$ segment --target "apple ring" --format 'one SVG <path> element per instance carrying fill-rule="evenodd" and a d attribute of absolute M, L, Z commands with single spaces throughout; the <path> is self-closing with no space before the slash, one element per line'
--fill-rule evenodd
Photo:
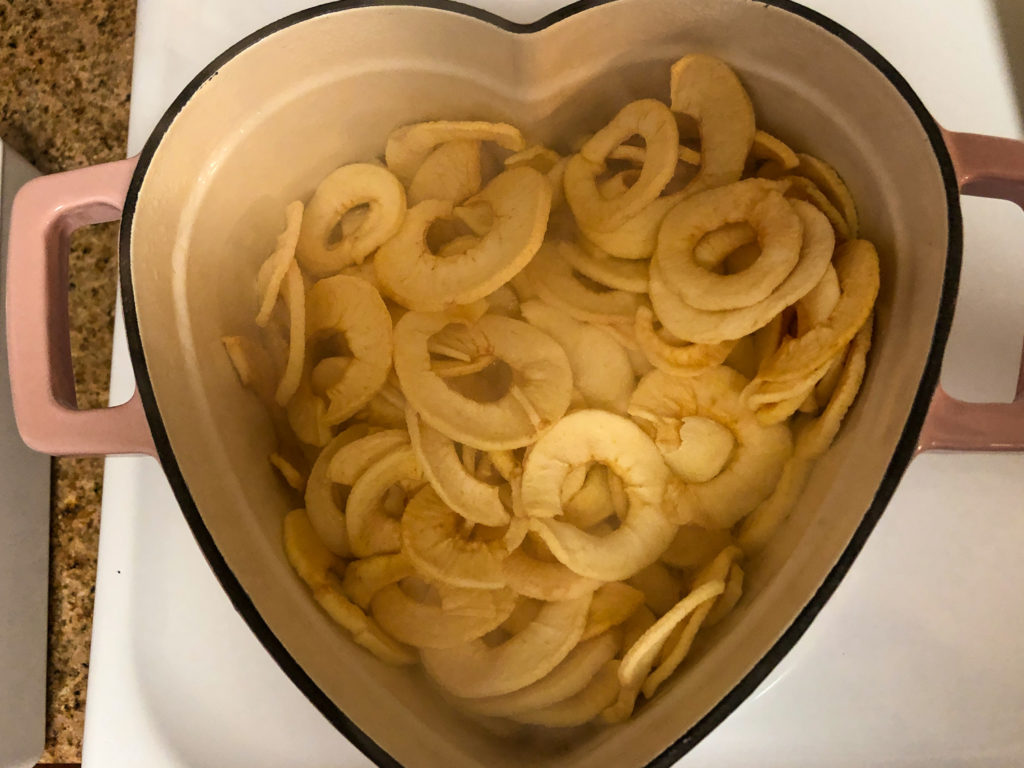
<path fill-rule="evenodd" d="M 454 140 L 440 145 L 431 152 L 416 171 L 409 184 L 407 195 L 408 206 L 412 207 L 425 200 L 441 200 L 459 204 L 479 191 L 482 183 L 480 142 L 471 140 Z"/>
<path fill-rule="evenodd" d="M 449 201 L 427 200 L 410 209 L 397 233 L 377 251 L 374 261 L 377 277 L 385 292 L 401 305 L 417 311 L 439 311 L 455 304 L 468 304 L 486 296 L 499 288 L 527 265 L 540 248 L 547 225 L 551 202 L 551 187 L 542 174 L 526 166 L 505 171 L 490 181 L 482 191 L 465 202 L 468 209 L 480 208 L 489 212 L 490 225 L 477 242 L 462 252 L 442 257 L 434 253 L 427 244 L 427 232 L 433 221 L 453 215 L 453 207 Z"/>
<path fill-rule="evenodd" d="M 757 179 L 748 179 L 694 195 L 674 208 L 663 221 L 652 265 L 659 270 L 670 288 L 692 307 L 710 312 L 747 307 L 768 297 L 793 270 L 798 261 L 803 237 L 801 220 L 778 190 Z M 726 225 L 748 222 L 757 234 L 761 253 L 750 267 L 734 274 L 715 274 L 697 263 L 694 251 L 702 237 Z"/>
<path fill-rule="evenodd" d="M 457 647 L 442 651 L 422 649 L 421 659 L 428 674 L 448 692 L 464 698 L 481 698 L 503 695 L 522 689 L 547 675 L 565 659 L 577 644 L 585 626 L 591 594 L 573 599 L 546 604 L 527 627 L 499 645 L 491 646 L 478 639 Z"/>
<path fill-rule="evenodd" d="M 435 604 L 414 599 L 404 592 L 399 584 L 391 584 L 380 590 L 373 598 L 371 606 L 373 617 L 384 631 L 399 641 L 417 648 L 443 649 L 458 646 L 478 638 L 499 627 L 511 615 L 516 603 L 516 595 L 508 590 L 463 589 L 439 584 L 440 603 Z"/>
<path fill-rule="evenodd" d="M 671 454 L 679 449 L 688 450 L 688 443 L 683 443 L 680 430 L 687 418 L 696 416 L 715 422 L 730 433 L 732 446 L 720 471 L 704 482 L 689 482 L 681 478 L 670 484 L 665 500 L 668 514 L 679 524 L 694 522 L 712 528 L 727 528 L 748 513 L 772 491 L 792 450 L 792 441 L 788 428 L 783 425 L 763 426 L 741 398 L 746 379 L 732 369 L 723 366 L 712 369 L 697 377 L 677 378 L 655 370 L 640 381 L 630 404 L 629 414 L 646 424 L 659 450 L 671 461 Z M 694 446 L 698 451 L 705 447 L 705 442 L 697 441 Z"/>
<path fill-rule="evenodd" d="M 306 343 L 311 346 L 324 342 L 346 343 L 352 356 L 340 355 L 329 357 L 316 363 L 317 368 L 333 361 L 343 363 L 334 370 L 326 369 L 329 373 L 318 383 L 316 368 L 313 369 L 314 389 L 327 398 L 326 421 L 332 425 L 342 423 L 364 406 L 384 385 L 391 365 L 392 349 L 391 317 L 377 290 L 361 279 L 342 275 L 337 275 L 317 281 L 308 292 L 306 311 Z"/>
<path fill-rule="evenodd" d="M 833 231 L 824 215 L 811 205 L 800 201 L 792 201 L 793 208 L 803 223 L 804 238 L 797 265 L 776 289 L 766 298 L 750 306 L 737 309 L 716 311 L 699 310 L 689 305 L 668 287 L 657 266 L 652 264 L 650 280 L 650 297 L 655 313 L 665 328 L 682 340 L 705 344 L 713 344 L 741 338 L 766 325 L 784 309 L 806 295 L 820 280 L 828 266 L 834 250 L 835 240 Z"/>
<path fill-rule="evenodd" d="M 345 515 L 350 545 L 354 555 L 360 558 L 378 554 L 398 552 L 403 549 L 402 525 L 405 515 L 398 517 L 391 514 L 389 492 L 393 486 L 398 486 L 404 494 L 410 494 L 424 482 L 418 463 L 411 448 L 405 447 L 388 454 L 366 469 L 353 485 L 346 504 Z"/>
<path fill-rule="evenodd" d="M 308 272 L 317 277 L 330 276 L 351 265 L 359 264 L 398 231 L 406 212 L 406 194 L 401 182 L 387 170 L 370 163 L 356 163 L 343 166 L 326 177 L 318 186 L 305 209 L 296 249 L 297 262 Z M 340 222 L 346 214 L 363 205 L 368 205 L 368 213 L 351 234 L 344 234 L 335 242 L 333 236 Z"/>
<path fill-rule="evenodd" d="M 641 99 L 627 105 L 605 126 L 584 143 L 579 152 L 569 159 L 565 170 L 564 185 L 566 199 L 577 220 L 585 222 L 588 228 L 609 231 L 623 224 L 657 199 L 674 174 L 679 154 L 679 138 L 675 119 L 668 107 L 654 99 Z M 644 160 L 637 181 L 622 194 L 609 199 L 599 192 L 597 180 L 611 151 L 637 133 L 645 142 Z"/>
<path fill-rule="evenodd" d="M 396 348 L 395 369 L 408 400 L 426 423 L 452 439 L 482 450 L 496 450 L 518 448 L 534 442 L 540 434 L 564 414 L 569 405 L 572 391 L 572 373 L 566 354 L 550 336 L 521 321 L 494 315 L 486 315 L 470 327 L 489 353 L 512 369 L 512 383 L 494 400 L 482 402 L 457 392 L 432 370 L 428 346 L 431 336 L 445 329 L 453 319 L 447 315 L 409 312 L 395 326 Z"/>
<path fill-rule="evenodd" d="M 402 550 L 413 564 L 426 578 L 457 587 L 488 589 L 499 589 L 505 585 L 500 562 L 507 554 L 500 538 L 487 539 L 478 537 L 475 530 L 467 533 L 461 517 L 441 500 L 431 486 L 427 485 L 410 500 L 401 519 L 400 536 Z"/>
<path fill-rule="evenodd" d="M 693 54 L 682 57 L 672 65 L 670 73 L 671 111 L 685 114 L 697 120 L 700 135 L 701 164 L 699 173 L 684 190 L 690 194 L 732 183 L 740 179 L 754 139 L 756 129 L 752 104 L 743 86 L 731 68 L 719 59 L 705 54 Z"/>
<path fill-rule="evenodd" d="M 401 181 L 408 183 L 433 151 L 440 145 L 459 140 L 480 142 L 485 141 L 493 142 L 506 149 L 516 152 L 523 150 L 526 146 L 521 132 L 513 126 L 505 123 L 491 123 L 480 121 L 451 121 L 444 120 L 412 124 L 398 128 L 389 135 L 385 149 L 385 161 L 387 166 Z"/>
<path fill-rule="evenodd" d="M 537 533 L 559 561 L 579 575 L 604 581 L 624 579 L 657 559 L 671 541 L 676 526 L 663 515 L 661 503 L 668 472 L 657 448 L 642 430 L 627 419 L 604 411 L 584 410 L 567 415 L 536 443 L 524 463 L 522 495 L 524 510 L 529 517 L 531 530 Z M 629 502 L 628 512 L 617 529 L 602 536 L 586 532 L 569 523 L 555 518 L 562 514 L 561 489 L 570 468 L 594 461 L 604 463 L 624 481 Z"/>

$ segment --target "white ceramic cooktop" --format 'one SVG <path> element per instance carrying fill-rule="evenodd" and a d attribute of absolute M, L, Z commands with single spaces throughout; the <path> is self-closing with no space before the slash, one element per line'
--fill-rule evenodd
<path fill-rule="evenodd" d="M 1024 456 L 927 455 L 914 461 L 861 556 L 820 616 L 768 681 L 681 764 L 692 768 L 898 766 L 1000 766 L 1024 764 L 1024 604 L 1019 591 L 1024 575 Z M 369 764 L 294 688 L 237 616 L 203 560 L 155 460 L 115 457 L 106 466 L 84 753 L 85 768 L 199 768 L 331 766 L 346 768 Z M 1020 136 L 1021 127 L 994 7 L 986 0 L 805 0 L 862 36 L 900 69 L 940 122 L 952 129 Z M 1024 218 L 1010 204 L 965 200 L 966 241 L 961 295 L 943 379 L 953 394 L 972 399 L 1010 399 L 1024 327 Z M 138 152 L 151 128 L 178 91 L 206 62 L 244 34 L 310 3 L 303 0 L 139 0 L 129 153 Z M 478 0 L 476 4 L 518 21 L 529 21 L 565 3 L 554 0 Z M 133 386 L 121 326 L 118 322 L 112 388 L 115 402 L 124 399 Z"/>

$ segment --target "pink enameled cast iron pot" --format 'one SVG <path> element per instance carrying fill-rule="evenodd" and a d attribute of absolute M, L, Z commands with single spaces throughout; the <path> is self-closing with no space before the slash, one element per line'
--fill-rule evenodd
<path fill-rule="evenodd" d="M 1009 140 L 942 131 L 901 76 L 877 52 L 841 26 L 788 0 L 624 0 L 577 3 L 533 24 L 521 26 L 451 2 L 333 3 L 290 16 L 248 37 L 213 62 L 178 96 L 137 158 L 39 179 L 26 186 L 16 199 L 11 233 L 7 312 L 12 390 L 21 435 L 32 448 L 52 454 L 148 453 L 160 460 L 201 548 L 238 610 L 278 663 L 329 720 L 380 766 L 669 766 L 727 716 L 780 661 L 832 593 L 871 531 L 908 463 L 920 449 L 1019 450 L 1024 446 L 1024 403 L 970 404 L 954 400 L 936 386 L 955 302 L 961 255 L 960 193 L 1002 198 L 1024 205 L 1024 145 Z M 838 168 L 860 203 L 864 235 L 877 243 L 883 258 L 883 282 L 866 384 L 833 449 L 820 463 L 798 507 L 761 557 L 749 564 L 744 599 L 729 619 L 712 629 L 681 673 L 627 724 L 521 741 L 482 730 L 443 704 L 419 673 L 385 667 L 360 649 L 318 609 L 284 559 L 280 519 L 288 501 L 265 460 L 274 437 L 257 400 L 242 390 L 219 341 L 252 323 L 256 266 L 272 247 L 288 201 L 308 198 L 320 178 L 338 165 L 380 154 L 387 133 L 403 123 L 436 118 L 509 120 L 545 144 L 596 129 L 630 99 L 667 96 L 669 63 L 692 51 L 714 52 L 736 68 L 755 102 L 759 123 L 792 145 L 826 158 Z M 125 318 L 138 390 L 126 404 L 103 410 L 77 411 L 69 353 L 66 241 L 75 227 L 120 218 L 120 268 Z"/>

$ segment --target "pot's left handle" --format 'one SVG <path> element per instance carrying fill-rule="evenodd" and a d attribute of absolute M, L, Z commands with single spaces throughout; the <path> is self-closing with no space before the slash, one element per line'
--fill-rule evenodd
<path fill-rule="evenodd" d="M 120 161 L 38 178 L 23 186 L 13 202 L 8 248 L 6 296 L 7 343 L 13 405 L 18 428 L 24 442 L 35 450 L 53 455 L 156 454 L 138 391 L 126 403 L 108 408 L 78 410 L 70 350 L 68 302 L 68 260 L 70 235 L 76 228 L 119 219 L 136 161 L 135 157 Z"/>
<path fill-rule="evenodd" d="M 982 451 L 1024 451 L 1024 355 L 1023 353 L 1014 401 L 1007 403 L 972 403 L 953 398 L 940 387 L 936 390 L 919 438 L 918 451 L 937 450 Z M 1024 141 L 982 135 L 944 131 L 944 138 L 953 161 L 961 194 L 1012 201 L 1024 210 Z"/>

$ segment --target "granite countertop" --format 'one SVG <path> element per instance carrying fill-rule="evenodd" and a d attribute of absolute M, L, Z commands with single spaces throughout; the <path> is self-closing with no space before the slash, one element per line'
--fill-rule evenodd
<path fill-rule="evenodd" d="M 56 172 L 125 157 L 136 0 L 0 0 L 0 137 L 43 172 Z M 103 465 L 101 459 L 55 459 L 51 477 L 51 543 L 47 728 L 45 763 L 80 762 L 88 666 Z M 116 273 L 116 223 L 87 228 L 74 236 L 70 261 L 72 349 L 80 407 L 94 407 L 107 404 Z"/>

